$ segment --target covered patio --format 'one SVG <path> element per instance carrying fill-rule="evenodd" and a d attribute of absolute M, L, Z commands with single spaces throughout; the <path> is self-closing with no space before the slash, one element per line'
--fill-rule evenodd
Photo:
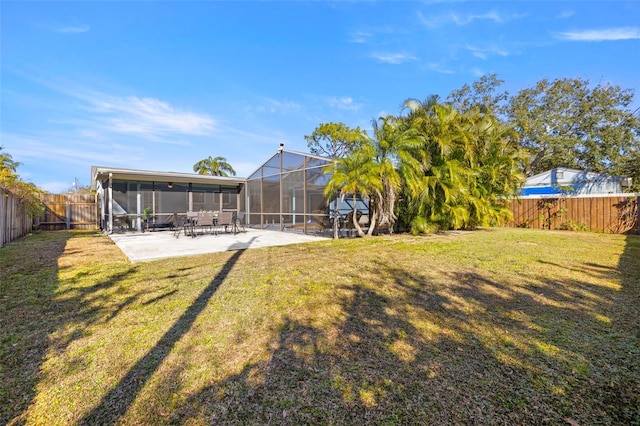
<path fill-rule="evenodd" d="M 230 211 L 236 213 L 244 209 L 244 190 L 246 178 L 201 175 L 190 173 L 164 172 L 92 166 L 92 187 L 96 192 L 96 205 L 98 209 L 99 227 L 107 232 L 153 230 L 172 227 L 174 212 L 184 218 L 188 212 L 207 211 L 215 212 Z"/>

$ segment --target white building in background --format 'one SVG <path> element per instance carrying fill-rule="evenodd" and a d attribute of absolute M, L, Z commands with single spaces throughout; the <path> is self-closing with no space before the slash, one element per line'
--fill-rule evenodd
<path fill-rule="evenodd" d="M 631 186 L 631 178 L 622 177 L 567 168 L 558 167 L 530 177 L 526 181 L 521 193 L 522 197 L 531 196 L 560 195 L 591 195 L 618 194 L 622 193 Z"/>

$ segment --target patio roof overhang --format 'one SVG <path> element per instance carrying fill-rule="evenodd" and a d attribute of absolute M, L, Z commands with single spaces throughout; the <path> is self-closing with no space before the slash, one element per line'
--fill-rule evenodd
<path fill-rule="evenodd" d="M 97 186 L 96 183 L 99 180 L 107 180 L 110 176 L 115 179 L 180 183 L 191 183 L 217 185 L 242 186 L 246 183 L 246 178 L 238 177 L 230 177 L 203 175 L 192 173 L 166 172 L 130 169 L 96 166 L 92 166 L 91 177 L 91 189 L 95 190 Z"/>

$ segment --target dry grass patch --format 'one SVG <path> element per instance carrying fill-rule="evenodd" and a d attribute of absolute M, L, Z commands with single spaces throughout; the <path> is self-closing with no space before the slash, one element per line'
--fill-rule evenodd
<path fill-rule="evenodd" d="M 333 241 L 196 256 L 131 265 L 107 238 L 95 233 L 39 233 L 0 250 L 2 322 L 0 421 L 15 424 L 119 423 L 124 424 L 346 424 L 563 424 L 569 419 L 582 424 L 640 424 L 640 379 L 639 354 L 640 237 L 506 229 L 423 237 L 399 236 Z"/>

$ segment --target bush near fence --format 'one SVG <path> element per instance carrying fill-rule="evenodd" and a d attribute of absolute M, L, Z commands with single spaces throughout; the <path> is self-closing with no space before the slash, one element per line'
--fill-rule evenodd
<path fill-rule="evenodd" d="M 96 209 L 95 196 L 90 194 L 44 194 L 41 199 L 45 207 L 43 212 L 39 217 L 34 219 L 34 226 L 38 229 L 47 230 L 80 229 L 91 230 L 97 229 L 97 214 Z"/>
<path fill-rule="evenodd" d="M 14 240 L 24 236 L 32 229 L 32 219 L 24 205 L 13 193 L 0 187 L 0 247 L 4 246 Z"/>
<path fill-rule="evenodd" d="M 621 234 L 626 233 L 640 233 L 640 210 L 638 206 L 638 194 L 588 196 L 535 197 L 512 200 L 509 205 L 513 215 L 513 220 L 506 226 L 540 229 L 562 229 Z"/>

